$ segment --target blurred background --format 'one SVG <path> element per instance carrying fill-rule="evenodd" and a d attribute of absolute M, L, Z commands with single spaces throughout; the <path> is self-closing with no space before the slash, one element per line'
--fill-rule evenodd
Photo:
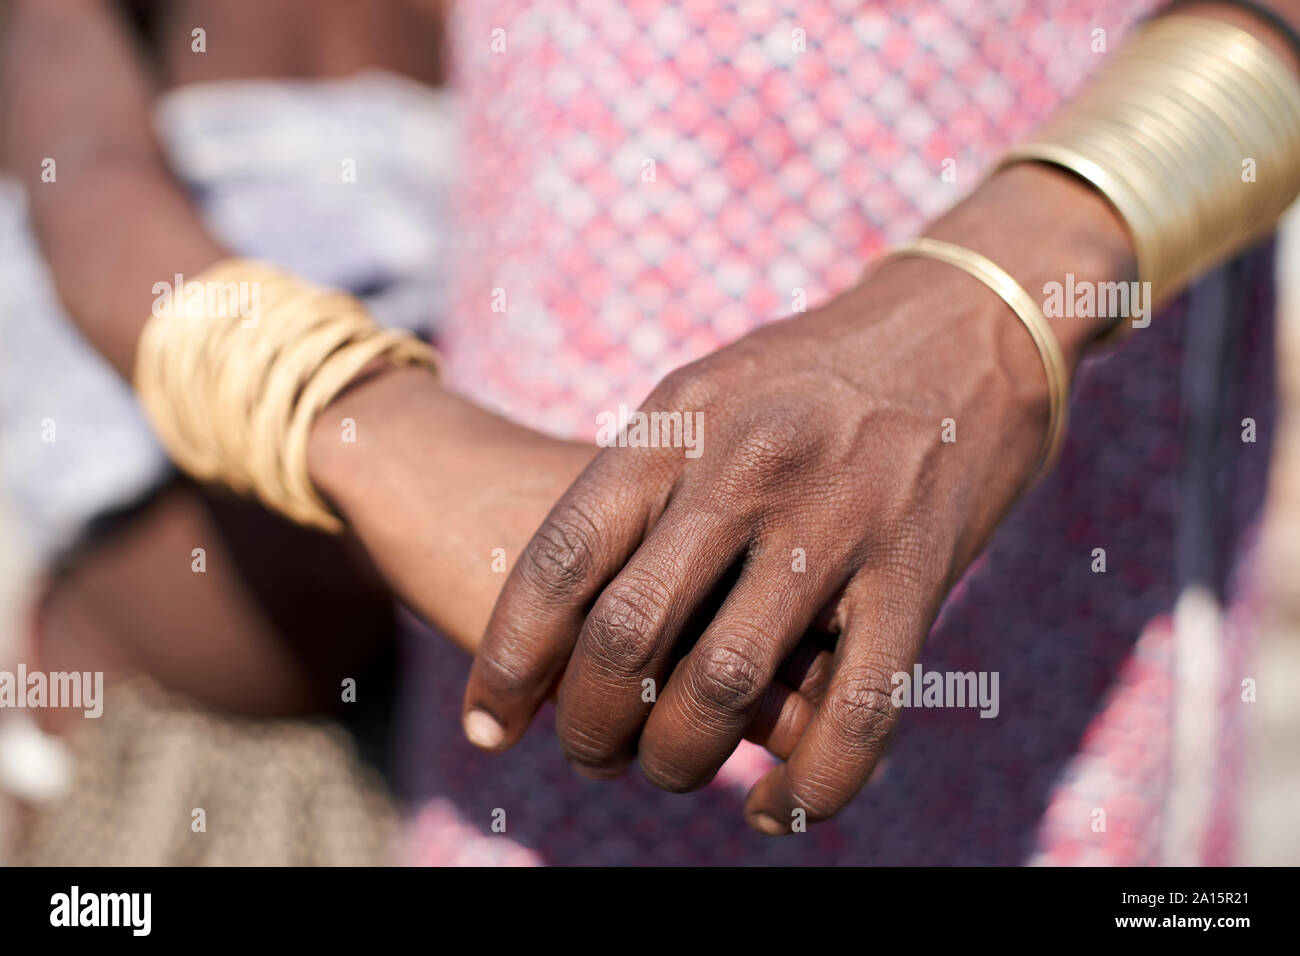
<path fill-rule="evenodd" d="M 1254 670 L 1263 691 L 1251 713 L 1248 761 L 1248 798 L 1242 827 L 1244 838 L 1241 863 L 1267 865 L 1300 863 L 1300 712 L 1300 211 L 1293 207 L 1281 231 L 1278 251 L 1280 388 L 1282 410 L 1277 453 L 1271 482 L 1265 543 L 1265 607 Z"/>
<path fill-rule="evenodd" d="M 239 772 L 238 749 L 260 747 L 280 754 L 258 764 L 280 767 L 279 778 L 248 781 L 261 802 L 283 799 L 284 807 L 268 819 L 299 820 L 296 825 L 261 827 L 217 848 L 214 856 L 192 862 L 388 862 L 398 810 L 381 779 L 358 756 L 348 735 L 324 722 L 286 721 L 258 722 L 194 714 L 180 703 L 144 692 L 128 708 L 109 711 L 112 719 L 167 725 L 171 751 L 130 755 L 103 752 L 96 737 L 121 738 L 103 721 L 82 721 L 66 744 L 40 734 L 24 715 L 0 711 L 0 863 L 38 863 L 51 846 L 77 860 L 77 844 L 87 838 L 117 862 L 180 862 L 166 844 L 146 839 L 151 830 L 148 806 L 158 804 L 158 793 L 140 793 L 139 813 L 130 820 L 81 819 L 81 828 L 68 831 L 69 809 L 62 804 L 76 779 L 92 791 L 171 776 L 171 786 L 162 789 L 180 804 L 187 800 L 186 788 L 201 791 L 203 774 Z M 1240 865 L 1300 865 L 1300 459 L 1300 207 L 1290 213 L 1279 236 L 1279 354 L 1282 410 L 1264 541 L 1263 597 L 1255 662 L 1246 672 L 1257 680 L 1258 702 L 1250 707 Z M 31 569 L 17 537 L 6 530 L 10 505 L 0 496 L 0 668 L 16 659 L 32 587 Z M 311 814 L 325 814 L 314 832 L 339 834 L 337 847 L 294 847 L 293 834 Z M 323 786 L 339 798 L 317 806 L 303 805 L 301 793 L 318 793 Z M 209 754 L 215 740 L 241 741 L 230 755 Z M 121 827 L 120 840 L 103 840 L 104 825 Z M 226 734 L 213 733 L 214 725 L 225 725 Z"/>
<path fill-rule="evenodd" d="M 26 711 L 0 710 L 0 864 L 379 864 L 405 861 L 398 847 L 404 812 L 384 777 L 384 713 L 366 712 L 346 726 L 330 720 L 254 720 L 206 712 L 141 680 L 110 688 L 113 704 L 99 720 L 71 719 L 57 738 L 41 732 Z M 1237 864 L 1300 864 L 1300 264 L 1300 209 L 1284 223 L 1278 244 L 1280 417 L 1263 544 L 1262 600 L 1252 661 L 1244 673 L 1257 681 L 1257 703 L 1244 705 L 1248 724 L 1243 806 Z M 0 494 L 0 671 L 11 669 L 30 652 L 32 599 L 39 589 L 34 559 L 16 533 L 13 505 Z M 190 839 L 191 828 L 175 825 L 201 807 L 207 821 L 236 820 L 239 825 L 215 827 L 201 840 Z M 362 237 L 345 251 L 370 246 L 371 237 Z M 387 222 L 379 220 L 377 234 L 393 233 Z"/>
<path fill-rule="evenodd" d="M 81 721 L 65 742 L 40 734 L 24 714 L 0 711 L 0 863 L 89 862 L 77 849 L 94 845 L 93 862 L 390 862 L 398 811 L 380 776 L 359 757 L 351 737 L 327 722 L 239 720 L 194 713 L 184 704 L 147 690 L 133 691 L 130 706 L 110 709 L 107 719 Z M 1264 540 L 1263 598 L 1255 660 L 1247 672 L 1257 680 L 1258 702 L 1250 707 L 1240 865 L 1300 865 L 1300 450 L 1300 210 L 1291 211 L 1279 235 L 1279 355 L 1282 409 Z M 188 807 L 202 790 L 205 774 L 232 774 L 251 764 L 278 769 L 247 783 L 262 805 L 281 799 L 282 808 L 257 818 L 269 822 L 213 847 L 209 855 L 194 858 L 192 848 L 181 854 L 160 837 L 149 840 L 160 799 Z M 11 505 L 0 495 L 0 668 L 9 668 L 19 653 L 32 587 L 32 570 L 18 538 L 7 530 Z M 159 785 L 142 788 L 132 818 L 112 821 L 94 816 L 94 800 L 67 803 L 71 791 L 93 794 L 117 787 L 141 787 L 144 780 Z M 122 728 L 110 728 L 110 720 L 166 727 L 165 746 L 154 745 L 148 753 L 122 753 Z M 333 846 L 294 845 L 294 832 L 337 834 Z M 242 761 L 254 748 L 271 751 L 266 760 Z M 112 738 L 116 749 L 106 752 L 101 740 Z M 331 796 L 304 802 L 303 793 Z M 115 839 L 105 840 L 105 828 L 118 832 Z"/>

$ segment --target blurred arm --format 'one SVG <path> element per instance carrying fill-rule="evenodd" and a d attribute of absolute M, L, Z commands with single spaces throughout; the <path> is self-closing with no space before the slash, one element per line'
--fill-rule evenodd
<path fill-rule="evenodd" d="M 5 167 L 26 187 L 32 224 L 64 305 L 84 335 L 125 377 L 130 377 L 136 342 L 150 312 L 154 283 L 175 273 L 194 274 L 228 253 L 203 227 L 196 208 L 166 167 L 151 126 L 152 85 L 130 35 L 109 4 L 98 0 L 19 0 L 12 4 L 3 42 L 4 111 L 0 145 Z M 46 159 L 54 160 L 54 181 L 43 180 Z"/>

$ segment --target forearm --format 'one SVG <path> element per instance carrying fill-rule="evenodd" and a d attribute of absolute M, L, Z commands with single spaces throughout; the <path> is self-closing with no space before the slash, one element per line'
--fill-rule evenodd
<path fill-rule="evenodd" d="M 175 274 L 192 276 L 228 254 L 200 223 L 188 200 L 160 170 L 127 164 L 119 170 L 102 170 L 91 183 L 79 184 L 33 213 L 37 234 L 61 298 L 83 335 L 125 378 L 131 378 L 136 345 L 155 299 L 154 285 L 162 280 L 170 284 Z"/>
<path fill-rule="evenodd" d="M 194 274 L 226 253 L 203 225 L 193 202 L 169 172 L 156 145 L 150 121 L 150 91 L 146 74 L 126 32 L 106 5 L 95 0 L 44 0 L 15 3 L 5 35 L 6 165 L 25 187 L 33 227 L 66 309 L 90 343 L 124 375 L 130 377 L 135 347 L 154 297 L 153 285 L 177 274 Z M 46 160 L 53 160 L 52 178 Z"/>
<path fill-rule="evenodd" d="M 7 164 L 26 186 L 34 227 L 67 309 L 88 340 L 130 379 L 140 334 L 150 315 L 154 284 L 196 274 L 228 254 L 203 226 L 194 203 L 167 170 L 150 128 L 149 82 L 127 34 L 99 0 L 19 2 L 6 33 Z M 428 371 L 388 370 L 377 360 L 318 416 L 308 451 L 310 479 L 343 515 L 398 594 L 460 645 L 472 649 L 484 627 L 504 575 L 492 572 L 512 562 L 549 507 L 590 457 L 590 449 L 549 439 L 490 414 L 445 390 Z M 56 177 L 49 183 L 42 178 L 44 158 L 55 159 Z M 344 439 L 342 420 L 354 423 L 356 442 Z"/>
<path fill-rule="evenodd" d="M 1079 283 L 1130 282 L 1138 277 L 1132 244 L 1122 219 L 1102 195 L 1071 174 L 1042 164 L 1018 164 L 999 171 L 925 231 L 925 235 L 963 245 L 990 258 L 1008 272 L 1040 303 L 1049 284 L 1064 282 L 1068 273 Z M 1080 316 L 1047 314 L 1071 370 L 1114 319 L 1096 315 Z M 1037 355 L 1027 351 L 1031 366 L 1038 362 Z M 1022 337 L 1024 333 L 1013 324 L 1012 332 Z"/>
<path fill-rule="evenodd" d="M 355 530 L 396 592 L 457 645 L 472 652 L 483 632 L 506 573 L 552 504 L 594 455 L 595 447 L 551 439 L 491 413 L 442 388 L 431 376 L 418 370 L 395 369 L 347 391 L 316 420 L 311 435 L 308 459 L 313 481 Z"/>

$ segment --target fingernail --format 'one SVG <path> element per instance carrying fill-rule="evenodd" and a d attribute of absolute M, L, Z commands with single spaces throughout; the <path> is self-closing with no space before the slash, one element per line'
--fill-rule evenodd
<path fill-rule="evenodd" d="M 784 826 L 773 816 L 765 812 L 754 813 L 751 819 L 754 827 L 764 834 L 771 836 L 779 836 L 788 832 L 788 828 Z"/>
<path fill-rule="evenodd" d="M 485 749 L 497 749 L 505 739 L 505 731 L 496 720 L 484 711 L 476 709 L 470 709 L 463 718 L 463 729 L 470 742 L 476 746 Z"/>

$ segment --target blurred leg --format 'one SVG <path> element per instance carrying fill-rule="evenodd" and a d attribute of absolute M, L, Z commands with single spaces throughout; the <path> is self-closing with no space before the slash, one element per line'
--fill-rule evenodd
<path fill-rule="evenodd" d="M 213 497 L 190 484 L 177 482 L 101 540 L 74 557 L 54 575 L 38 621 L 37 652 L 40 670 L 142 671 L 166 686 L 227 710 L 254 715 L 300 714 L 325 710 L 339 703 L 342 680 L 359 677 L 366 666 L 390 647 L 396 623 L 393 599 L 368 562 L 354 544 L 294 526 L 247 502 Z"/>

